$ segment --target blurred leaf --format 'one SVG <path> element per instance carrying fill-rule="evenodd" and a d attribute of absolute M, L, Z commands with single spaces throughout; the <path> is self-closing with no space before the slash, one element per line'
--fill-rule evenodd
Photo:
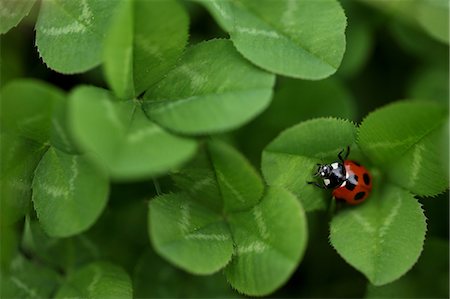
<path fill-rule="evenodd" d="M 19 243 L 20 233 L 17 225 L 12 225 L 5 222 L 4 220 L 0 219 L 0 273 L 4 274 L 9 273 L 12 263 L 13 259 L 17 254 L 19 247 Z M 4 206 L 2 205 L 2 219 L 4 214 L 7 215 L 7 212 Z M 3 278 L 2 279 L 2 283 L 4 283 Z"/>
<path fill-rule="evenodd" d="M 31 200 L 31 187 L 35 169 L 45 152 L 46 148 L 30 140 L 19 137 L 18 136 L 2 132 L 0 136 L 0 202 L 2 211 L 1 220 L 1 225 L 9 226 L 25 215 L 29 211 Z"/>
<path fill-rule="evenodd" d="M 0 10 L 0 16 L 2 20 L 0 23 L 0 34 L 4 34 L 14 27 L 29 13 L 35 2 L 35 0 L 2 0 L 2 6 Z"/>
<path fill-rule="evenodd" d="M 240 292 L 254 296 L 268 295 L 285 283 L 293 273 L 302 257 L 307 243 L 307 228 L 306 217 L 303 210 L 296 197 L 284 189 L 275 187 L 269 187 L 259 204 L 249 211 L 235 213 L 229 216 L 229 223 L 235 245 L 235 250 L 232 261 L 225 269 L 227 279 L 233 287 Z"/>
<path fill-rule="evenodd" d="M 105 62 L 105 72 L 110 85 L 118 97 L 126 99 L 136 97 L 161 78 L 175 63 L 182 53 L 188 38 L 188 16 L 181 5 L 172 0 L 156 0 L 151 1 L 135 0 L 127 0 L 120 3 L 117 16 L 113 19 L 112 26 L 106 39 L 104 52 Z"/>
<path fill-rule="evenodd" d="M 111 298 L 124 298 L 122 299 L 132 298 L 132 283 L 130 278 L 126 272 L 121 268 L 115 265 L 105 262 L 96 262 L 88 265 L 69 275 L 66 282 L 61 287 L 58 291 L 55 297 L 58 298 L 102 298 L 106 299 Z"/>
<path fill-rule="evenodd" d="M 100 0 L 82 0 L 78 1 L 66 0 L 55 0 L 53 1 L 41 1 L 41 7 L 38 19 L 36 25 L 36 44 L 41 57 L 48 67 L 61 73 L 68 74 L 84 72 L 100 64 L 102 58 L 103 40 L 109 25 L 109 21 L 114 11 L 116 5 L 120 1 Z"/>
<path fill-rule="evenodd" d="M 235 150 L 218 141 L 213 141 L 208 144 L 207 152 L 203 162 L 198 162 L 177 174 L 175 180 L 190 193 L 169 194 L 158 197 L 150 202 L 149 225 L 150 237 L 157 252 L 178 266 L 192 273 L 209 274 L 217 271 L 227 265 L 225 272 L 231 285 L 240 292 L 250 295 L 263 295 L 272 292 L 286 282 L 299 263 L 307 242 L 306 219 L 302 208 L 295 196 L 280 188 L 269 188 L 263 196 L 261 180 L 247 162 Z M 282 214 L 283 222 L 279 221 Z"/>
<path fill-rule="evenodd" d="M 332 245 L 347 262 L 360 271 L 375 285 L 384 285 L 397 279 L 408 271 L 418 259 L 422 250 L 426 229 L 426 218 L 418 201 L 406 190 L 387 184 L 379 185 L 380 181 L 375 181 L 372 193 L 367 201 L 360 206 L 349 208 L 338 213 L 332 220 L 330 226 L 330 240 Z"/>
<path fill-rule="evenodd" d="M 416 194 L 424 196 L 432 196 L 440 193 L 448 188 L 448 175 L 440 166 L 443 162 L 441 147 L 435 145 L 440 145 L 443 139 L 449 138 L 443 134 L 448 120 L 448 112 L 443 106 L 429 102 L 408 102 L 404 101 L 391 104 L 373 112 L 366 117 L 359 128 L 359 145 L 364 153 L 375 163 L 384 170 L 392 181 Z"/>
<path fill-rule="evenodd" d="M 244 0 L 235 1 L 199 0 L 211 13 L 224 30 L 230 33 L 230 37 L 240 53 L 258 66 L 275 73 L 287 76 L 306 79 L 322 79 L 334 73 L 338 68 L 345 50 L 345 35 L 346 17 L 339 3 L 334 0 L 311 1 L 307 0 L 262 0 L 258 1 Z"/>
<path fill-rule="evenodd" d="M 326 208 L 328 200 L 324 191 L 312 185 L 307 185 L 307 181 L 311 181 L 317 164 L 328 160 L 333 161 L 341 150 L 355 143 L 356 127 L 349 121 L 331 118 L 319 118 L 303 122 L 284 131 L 267 146 L 263 152 L 262 157 L 262 171 L 266 180 L 269 185 L 283 187 L 295 194 L 307 211 L 317 210 Z"/>
<path fill-rule="evenodd" d="M 317 81 L 310 81 L 282 78 L 278 83 L 278 88 L 275 92 L 273 101 L 267 110 L 246 126 L 240 129 L 237 133 L 240 145 L 243 149 L 247 156 L 256 160 L 255 165 L 260 165 L 261 153 L 264 147 L 272 140 L 283 130 L 298 123 L 298 122 L 317 117 L 333 116 L 353 120 L 356 115 L 355 102 L 353 97 L 340 80 L 333 78 Z"/>
<path fill-rule="evenodd" d="M 31 220 L 29 216 L 26 219 L 21 246 L 21 248 L 34 258 L 47 265 L 64 273 L 69 273 L 73 271 L 77 268 L 89 262 L 93 261 L 99 257 L 99 251 L 95 244 L 88 238 L 84 235 L 80 235 L 69 238 L 52 238 L 45 233 L 37 220 Z"/>
<path fill-rule="evenodd" d="M 449 295 L 449 270 L 448 266 L 449 262 L 449 247 L 448 242 L 440 239 L 429 238 L 426 242 L 423 253 L 418 262 L 411 271 L 400 279 L 390 284 L 379 287 L 374 286 L 369 284 L 367 290 L 366 298 L 447 298 Z"/>
<path fill-rule="evenodd" d="M 74 155 L 69 155 L 51 147 L 46 153 L 40 162 L 36 170 L 33 182 L 33 203 L 40 223 L 48 235 L 56 237 L 64 237 L 80 233 L 90 227 L 97 219 L 105 207 L 107 200 L 109 187 L 109 183 L 106 174 L 103 170 L 92 164 L 86 156 Z"/>
<path fill-rule="evenodd" d="M 436 101 L 448 106 L 449 92 L 449 70 L 446 68 L 428 68 L 426 69 L 420 69 L 410 82 L 410 86 L 408 94 L 410 98 L 415 99 L 425 100 Z"/>
<path fill-rule="evenodd" d="M 196 147 L 195 141 L 170 134 L 146 118 L 139 103 L 134 101 L 119 101 L 113 98 L 109 92 L 99 88 L 83 86 L 74 90 L 70 97 L 70 123 L 74 137 L 82 149 L 88 152 L 93 152 L 109 169 L 114 179 L 121 180 L 141 179 L 163 173 L 183 163 L 194 154 Z"/>
<path fill-rule="evenodd" d="M 421 0 L 416 2 L 418 6 L 416 19 L 417 18 L 418 22 L 426 32 L 436 39 L 440 41 L 449 44 L 449 1 L 445 0 Z"/>
<path fill-rule="evenodd" d="M 64 94 L 60 89 L 41 81 L 30 79 L 20 79 L 10 82 L 1 89 L 1 96 L 0 123 L 3 131 L 13 133 L 25 138 L 30 139 L 42 144 L 49 144 L 52 128 L 52 118 L 54 111 L 58 105 L 64 104 Z"/>
<path fill-rule="evenodd" d="M 5 299 L 22 298 L 49 298 L 53 295 L 56 288 L 58 287 L 60 279 L 57 274 L 57 273 L 50 269 L 28 260 L 18 254 L 11 264 L 11 271 L 8 273 L 1 273 L 2 286 L 0 291 L 1 297 Z"/>
<path fill-rule="evenodd" d="M 224 279 L 223 274 L 219 273 L 209 276 L 197 276 L 189 274 L 172 266 L 159 257 L 152 250 L 147 250 L 140 258 L 135 268 L 133 279 L 134 289 L 136 298 L 239 298 L 240 296 L 231 289 Z"/>
<path fill-rule="evenodd" d="M 145 109 L 150 118 L 168 129 L 185 134 L 197 134 L 214 133 L 233 129 L 247 122 L 265 109 L 269 104 L 275 77 L 259 69 L 252 65 L 239 55 L 229 40 L 212 40 L 198 44 L 188 49 L 178 65 L 145 94 Z"/>

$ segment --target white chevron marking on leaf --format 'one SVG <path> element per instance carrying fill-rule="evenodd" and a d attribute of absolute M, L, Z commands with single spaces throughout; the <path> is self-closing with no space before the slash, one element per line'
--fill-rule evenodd
<path fill-rule="evenodd" d="M 269 238 L 269 234 L 265 221 L 264 221 L 261 208 L 259 206 L 255 206 L 253 209 L 253 213 L 259 232 L 262 238 L 266 240 L 267 239 Z"/>

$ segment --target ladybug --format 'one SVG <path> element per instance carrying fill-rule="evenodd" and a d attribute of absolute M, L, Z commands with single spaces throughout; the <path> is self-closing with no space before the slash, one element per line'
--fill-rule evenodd
<path fill-rule="evenodd" d="M 351 160 L 347 160 L 350 150 L 349 146 L 343 159 L 341 155 L 344 150 L 341 151 L 338 155 L 339 161 L 328 164 L 317 164 L 318 168 L 315 175 L 323 179 L 322 184 L 315 182 L 306 182 L 323 189 L 333 189 L 332 194 L 337 201 L 342 201 L 352 205 L 358 204 L 364 201 L 370 194 L 372 187 L 372 177 L 365 167 L 356 162 Z"/>

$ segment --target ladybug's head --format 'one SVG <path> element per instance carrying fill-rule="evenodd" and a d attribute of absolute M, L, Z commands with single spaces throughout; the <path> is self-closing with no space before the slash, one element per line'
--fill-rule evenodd
<path fill-rule="evenodd" d="M 318 168 L 316 173 L 315 175 L 320 177 L 323 178 L 327 178 L 331 175 L 332 169 L 331 165 L 325 164 L 324 165 L 318 164 Z"/>

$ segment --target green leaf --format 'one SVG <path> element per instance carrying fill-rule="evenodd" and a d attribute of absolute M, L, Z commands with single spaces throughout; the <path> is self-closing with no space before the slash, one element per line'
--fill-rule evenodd
<path fill-rule="evenodd" d="M 91 240 L 83 234 L 68 238 L 54 238 L 50 237 L 45 233 L 37 220 L 32 220 L 27 216 L 25 223 L 21 245 L 21 249 L 31 255 L 36 259 L 45 264 L 66 273 L 73 271 L 82 265 L 95 260 L 99 258 L 99 250 Z"/>
<path fill-rule="evenodd" d="M 132 298 L 132 283 L 130 278 L 126 272 L 121 268 L 108 262 L 96 262 L 88 265 L 69 275 L 66 281 L 58 291 L 55 297 L 58 298 L 103 298 L 107 299 L 111 298 Z"/>
<path fill-rule="evenodd" d="M 382 285 L 394 281 L 410 270 L 419 257 L 424 243 L 426 230 L 426 218 L 419 202 L 407 191 L 389 184 L 380 185 L 380 181 L 375 181 L 372 193 L 364 204 L 340 212 L 332 219 L 330 227 L 330 240 L 332 245 L 347 262 L 365 275 L 373 285 Z"/>
<path fill-rule="evenodd" d="M 170 265 L 158 256 L 152 251 L 148 250 L 140 258 L 135 268 L 133 279 L 133 287 L 136 298 L 239 298 L 240 296 L 232 290 L 225 280 L 222 273 L 218 273 L 210 276 L 201 276 L 191 275 Z"/>
<path fill-rule="evenodd" d="M 162 77 L 175 63 L 182 53 L 188 38 L 188 16 L 181 5 L 172 0 L 141 1 L 143 0 L 128 0 L 121 2 L 118 10 L 106 39 L 104 53 L 105 61 L 104 65 L 106 76 L 110 85 L 118 97 L 128 99 L 137 96 Z"/>
<path fill-rule="evenodd" d="M 395 282 L 379 287 L 368 284 L 366 298 L 444 298 L 448 297 L 449 291 L 449 271 L 448 267 L 449 259 L 449 246 L 447 241 L 433 238 L 430 238 L 426 241 L 423 253 L 418 262 L 410 272 Z"/>
<path fill-rule="evenodd" d="M 246 0 L 224 1 L 214 0 L 210 1 L 198 0 L 204 4 L 225 31 L 229 32 L 232 40 L 239 52 L 248 59 L 262 68 L 278 74 L 305 79 L 322 79 L 334 73 L 338 68 L 345 50 L 345 36 L 346 18 L 342 8 L 336 0 L 311 1 L 307 0 L 262 0 L 258 1 Z"/>
<path fill-rule="evenodd" d="M 424 196 L 432 196 L 442 192 L 448 188 L 448 174 L 441 166 L 444 158 L 440 146 L 443 140 L 448 140 L 448 136 L 444 135 L 448 118 L 448 112 L 443 106 L 429 102 L 397 102 L 377 110 L 366 117 L 359 128 L 359 145 L 362 151 L 375 163 L 382 168 L 393 182 L 409 190 L 413 193 Z"/>
<path fill-rule="evenodd" d="M 0 10 L 0 17 L 2 20 L 0 24 L 0 34 L 4 34 L 14 27 L 29 13 L 35 2 L 35 0 L 2 0 L 2 7 Z"/>
<path fill-rule="evenodd" d="M 159 196 L 150 203 L 149 218 L 149 230 L 151 239 L 156 251 L 174 264 L 192 273 L 201 274 L 210 274 L 226 266 L 225 271 L 228 280 L 239 292 L 251 295 L 263 295 L 272 292 L 286 282 L 299 263 L 305 247 L 307 234 L 305 216 L 302 208 L 295 196 L 281 188 L 269 188 L 263 196 L 261 179 L 242 156 L 230 147 L 218 141 L 211 141 L 207 146 L 206 153 L 175 175 L 175 180 L 183 192 Z"/>
<path fill-rule="evenodd" d="M 424 100 L 435 101 L 448 106 L 449 105 L 448 100 L 450 96 L 449 93 L 449 70 L 445 68 L 426 68 L 424 69 L 420 69 L 417 73 L 412 79 L 410 83 L 408 94 L 410 99 L 417 99 Z"/>
<path fill-rule="evenodd" d="M 226 40 L 211 40 L 192 47 L 187 50 L 180 63 L 150 90 L 145 95 L 145 109 L 150 118 L 159 124 L 171 130 L 187 134 L 201 134 L 221 132 L 235 128 L 247 122 L 267 107 L 270 101 L 275 77 L 257 68 L 249 63 L 237 53 L 231 42 Z"/>
<path fill-rule="evenodd" d="M 248 295 L 255 296 L 260 296 L 269 294 L 286 282 L 295 270 L 303 255 L 307 242 L 307 229 L 306 217 L 303 210 L 296 197 L 282 188 L 270 187 L 259 204 L 251 210 L 230 215 L 229 220 L 235 246 L 234 258 L 225 270 L 227 279 L 235 289 Z"/>
<path fill-rule="evenodd" d="M 49 68 L 62 73 L 68 74 L 84 72 L 100 64 L 102 60 L 103 41 L 105 34 L 109 27 L 109 22 L 117 4 L 120 1 L 96 0 L 82 0 L 78 1 L 66 0 L 56 0 L 52 1 L 42 1 L 39 16 L 36 25 L 36 44 L 42 58 Z"/>
<path fill-rule="evenodd" d="M 46 83 L 30 79 L 22 79 L 13 81 L 2 88 L 0 96 L 1 101 L 0 112 L 0 124 L 3 131 L 10 132 L 43 144 L 49 144 L 52 132 L 52 117 L 54 112 L 58 106 L 64 104 L 64 95 L 61 90 Z"/>
<path fill-rule="evenodd" d="M 56 237 L 63 237 L 73 235 L 81 232 L 89 228 L 97 219 L 103 210 L 106 204 L 109 190 L 109 183 L 105 172 L 92 163 L 86 156 L 74 155 L 69 155 L 51 147 L 44 156 L 36 169 L 35 176 L 33 182 L 33 203 L 40 223 L 48 235 Z"/>
<path fill-rule="evenodd" d="M 233 251 L 233 245 L 230 232 L 223 218 L 219 215 L 192 200 L 185 194 L 171 194 L 158 197 L 150 202 L 149 223 L 149 231 L 151 240 L 156 251 L 162 256 L 177 266 L 195 274 L 211 274 L 221 269 L 230 261 Z"/>
<path fill-rule="evenodd" d="M 107 166 L 114 179 L 121 180 L 141 179 L 163 173 L 179 165 L 187 160 L 194 154 L 196 147 L 195 141 L 173 135 L 165 131 L 157 125 L 147 119 L 138 102 L 132 101 L 119 101 L 112 97 L 110 93 L 103 89 L 83 86 L 76 89 L 72 92 L 69 102 L 70 112 L 69 116 L 71 129 L 77 142 L 85 151 L 94 153 L 101 162 Z"/>
<path fill-rule="evenodd" d="M 245 155 L 256 160 L 254 165 L 260 165 L 261 153 L 266 145 L 279 134 L 283 130 L 298 123 L 312 118 L 332 116 L 347 119 L 354 119 L 356 114 L 355 101 L 351 94 L 342 82 L 334 77 L 319 81 L 310 81 L 286 78 L 282 78 L 277 82 L 277 86 L 272 103 L 263 113 L 245 127 L 240 129 L 236 132 L 239 139 L 239 147 L 243 150 Z M 253 137 L 258 135 L 258 139 Z"/>
<path fill-rule="evenodd" d="M 59 278 L 56 272 L 37 263 L 30 261 L 19 255 L 17 255 L 11 264 L 12 266 L 11 271 L 7 273 L 1 272 L 2 284 L 0 293 L 2 298 L 50 298 L 59 284 Z"/>
<path fill-rule="evenodd" d="M 416 19 L 417 17 L 418 22 L 426 32 L 436 39 L 444 43 L 449 44 L 449 2 L 445 0 L 422 0 L 420 1 L 416 1 L 418 6 L 416 10 L 417 14 Z"/>
<path fill-rule="evenodd" d="M 312 181 L 314 172 L 317 169 L 316 164 L 326 161 L 335 161 L 338 153 L 355 142 L 356 132 L 356 128 L 351 122 L 343 120 L 331 118 L 319 118 L 303 122 L 284 131 L 267 146 L 263 152 L 262 157 L 262 171 L 267 183 L 270 185 L 283 187 L 295 194 L 302 203 L 306 211 L 325 209 L 328 201 L 326 192 L 312 185 L 307 185 L 307 181 Z"/>
<path fill-rule="evenodd" d="M 46 148 L 39 144 L 30 140 L 6 133 L 2 132 L 0 135 L 0 155 L 1 159 L 0 168 L 0 202 L 2 210 L 2 214 L 1 221 L 2 225 L 9 225 L 15 222 L 26 214 L 29 209 L 31 201 L 31 187 L 35 169 L 45 152 Z"/>

